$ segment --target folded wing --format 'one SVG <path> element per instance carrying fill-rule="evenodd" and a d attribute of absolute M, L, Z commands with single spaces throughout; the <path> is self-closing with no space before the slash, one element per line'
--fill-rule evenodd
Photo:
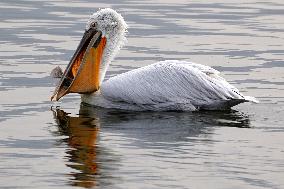
<path fill-rule="evenodd" d="M 144 67 L 127 72 L 111 78 L 102 84 L 101 89 L 102 95 L 107 99 L 112 101 L 123 102 L 139 105 L 155 105 L 159 104 L 163 106 L 165 104 L 182 104 L 184 105 L 193 106 L 198 109 L 215 109 L 210 107 L 223 106 L 232 106 L 240 103 L 246 101 L 244 96 L 234 87 L 227 82 L 220 76 L 218 71 L 208 66 L 182 61 L 174 61 L 172 60 L 160 62 Z"/>

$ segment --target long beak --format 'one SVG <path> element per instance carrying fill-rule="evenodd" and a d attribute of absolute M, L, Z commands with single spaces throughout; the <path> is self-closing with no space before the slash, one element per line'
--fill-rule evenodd
<path fill-rule="evenodd" d="M 78 93 L 82 94 L 87 93 L 92 93 L 99 90 L 100 80 L 99 72 L 102 59 L 102 55 L 106 44 L 106 38 L 102 36 L 101 32 L 91 28 L 85 32 L 82 39 L 65 71 L 64 72 L 62 77 L 56 88 L 51 100 L 55 100 L 58 101 L 60 98 L 69 93 Z"/>

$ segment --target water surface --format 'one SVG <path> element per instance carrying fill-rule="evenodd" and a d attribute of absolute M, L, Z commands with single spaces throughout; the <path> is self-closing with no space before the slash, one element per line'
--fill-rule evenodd
<path fill-rule="evenodd" d="M 127 0 L 113 1 L 78 1 L 56 0 L 51 1 L 31 0 L 2 0 L 0 4 L 0 129 L 0 184 L 2 188 L 168 188 L 284 188 L 284 129 L 283 125 L 284 119 L 284 4 L 281 0 L 263 1 L 237 1 L 233 0 L 225 1 L 162 1 L 158 0 L 138 1 Z M 219 70 L 226 79 L 240 89 L 244 94 L 258 97 L 260 104 L 242 104 L 227 112 L 132 112 L 112 110 L 91 107 L 81 104 L 79 95 L 69 95 L 57 103 L 49 102 L 56 82 L 48 74 L 57 65 L 66 66 L 81 38 L 89 15 L 100 8 L 112 7 L 122 14 L 129 25 L 128 42 L 110 67 L 107 78 L 126 71 L 166 59 L 180 59 L 209 65 Z"/>

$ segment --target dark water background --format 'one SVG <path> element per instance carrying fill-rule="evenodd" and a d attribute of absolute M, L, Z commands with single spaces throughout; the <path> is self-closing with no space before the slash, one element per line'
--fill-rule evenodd
<path fill-rule="evenodd" d="M 260 0 L 196 1 L 151 0 L 145 1 L 124 0 L 114 1 L 78 1 L 56 0 L 47 1 L 35 0 L 1 0 L 0 5 L 0 174 L 0 188 L 71 188 L 75 187 L 96 188 L 238 188 L 284 188 L 284 47 L 284 3 L 279 0 L 264 1 Z M 121 13 L 129 25 L 128 43 L 122 50 L 111 66 L 107 77 L 162 60 L 169 59 L 181 59 L 209 65 L 221 71 L 223 76 L 245 94 L 258 97 L 261 103 L 256 105 L 244 104 L 236 107 L 230 112 L 197 112 L 193 113 L 169 112 L 125 112 L 88 107 L 80 104 L 80 97 L 76 95 L 69 95 L 60 102 L 56 103 L 48 101 L 54 88 L 54 82 L 49 76 L 50 71 L 57 65 L 65 68 L 81 37 L 89 15 L 98 9 L 110 6 Z"/>

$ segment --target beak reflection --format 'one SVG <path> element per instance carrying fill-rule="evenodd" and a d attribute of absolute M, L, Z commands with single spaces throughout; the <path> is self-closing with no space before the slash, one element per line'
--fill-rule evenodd
<path fill-rule="evenodd" d="M 79 117 L 72 117 L 67 113 L 59 109 L 52 110 L 56 121 L 58 125 L 58 134 L 69 137 L 63 140 L 66 142 L 70 148 L 66 153 L 67 154 L 68 162 L 66 165 L 71 168 L 78 171 L 71 173 L 73 178 L 72 185 L 87 188 L 91 188 L 97 185 L 95 176 L 98 174 L 97 153 L 97 149 L 96 144 L 97 139 L 99 130 L 99 122 L 97 119 L 83 116 Z"/>

